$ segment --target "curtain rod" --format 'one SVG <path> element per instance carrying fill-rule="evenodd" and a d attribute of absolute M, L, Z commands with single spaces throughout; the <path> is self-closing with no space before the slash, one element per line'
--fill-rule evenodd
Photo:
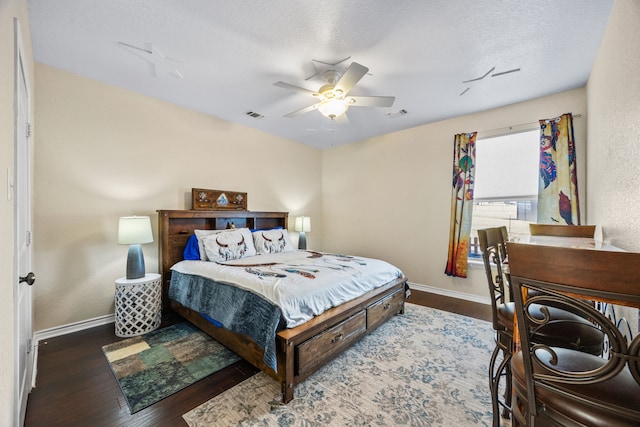
<path fill-rule="evenodd" d="M 539 125 L 539 121 L 535 121 L 537 122 L 532 122 L 515 125 L 483 131 L 478 131 L 478 138 L 485 138 L 502 134 L 506 134 L 510 131 L 522 131 L 531 130 L 535 129 L 534 125 Z M 572 115 L 573 118 L 578 118 L 583 116 L 580 113 Z"/>

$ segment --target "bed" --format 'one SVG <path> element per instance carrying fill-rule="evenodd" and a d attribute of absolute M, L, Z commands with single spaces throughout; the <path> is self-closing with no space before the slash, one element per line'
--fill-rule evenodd
<path fill-rule="evenodd" d="M 226 327 L 222 327 L 215 317 L 224 317 L 224 314 L 211 317 L 200 311 L 197 305 L 194 310 L 182 295 L 194 292 L 181 290 L 182 282 L 193 279 L 205 290 L 210 280 L 203 271 L 216 264 L 197 261 L 184 261 L 184 248 L 193 242 L 192 235 L 198 230 L 248 229 L 255 230 L 288 230 L 288 212 L 278 212 L 179 210 L 158 210 L 159 268 L 162 275 L 163 291 L 163 308 L 173 310 L 252 364 L 278 381 L 281 385 L 283 402 L 287 403 L 292 400 L 295 386 L 365 335 L 393 316 L 404 312 L 406 281 L 401 273 L 380 284 L 360 295 L 318 314 L 313 314 L 309 320 L 297 318 L 298 313 L 288 316 L 285 310 L 279 311 L 283 317 L 275 319 L 269 312 L 270 303 L 263 306 L 265 317 L 273 317 L 276 324 L 273 339 L 264 344 L 262 335 L 256 336 L 251 332 L 235 332 Z M 305 267 L 301 262 L 316 262 L 320 259 L 327 265 L 351 268 L 358 265 L 358 258 L 337 254 L 326 254 L 310 251 L 295 251 L 295 253 L 258 256 L 220 262 L 227 271 L 237 274 L 240 269 L 259 276 L 265 265 L 278 263 L 277 256 L 286 256 L 289 263 L 293 262 L 291 256 L 303 256 L 306 260 L 296 260 L 294 265 L 303 266 L 295 269 L 293 276 L 304 276 L 316 271 Z M 226 279 L 217 281 L 216 299 L 222 294 L 229 301 L 236 300 L 239 292 L 252 295 L 254 291 L 238 290 L 234 287 L 227 287 Z M 227 249 L 227 244 L 209 237 L 213 245 L 218 244 Z M 273 356 L 269 357 L 269 345 L 273 347 Z M 287 323 L 297 325 L 293 327 L 286 327 Z M 169 289 L 173 279 L 174 288 Z M 252 308 L 251 313 L 260 311 Z"/>

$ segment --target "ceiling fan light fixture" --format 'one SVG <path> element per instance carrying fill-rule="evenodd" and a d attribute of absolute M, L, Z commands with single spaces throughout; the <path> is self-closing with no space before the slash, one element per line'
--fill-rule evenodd
<path fill-rule="evenodd" d="M 315 91 L 280 81 L 274 83 L 275 86 L 304 93 L 315 97 L 319 102 L 284 115 L 289 118 L 316 110 L 326 117 L 332 120 L 337 119 L 343 124 L 348 122 L 345 112 L 352 106 L 363 107 L 392 107 L 396 97 L 388 96 L 348 96 L 350 90 L 369 72 L 368 68 L 353 61 L 343 74 L 335 70 L 328 70 L 324 72 L 323 77 L 327 83 Z"/>
<path fill-rule="evenodd" d="M 319 112 L 329 119 L 334 119 L 343 114 L 347 111 L 348 105 L 346 101 L 342 99 L 330 99 L 320 103 L 317 108 Z"/>

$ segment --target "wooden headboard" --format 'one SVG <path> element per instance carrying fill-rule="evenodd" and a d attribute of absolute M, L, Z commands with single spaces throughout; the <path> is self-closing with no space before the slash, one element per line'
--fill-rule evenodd
<path fill-rule="evenodd" d="M 170 267 L 183 259 L 183 252 L 189 238 L 196 230 L 236 228 L 267 229 L 279 227 L 288 228 L 288 212 L 268 212 L 236 211 L 232 210 L 222 211 L 192 210 L 158 210 L 158 249 L 159 271 L 162 276 L 163 291 L 162 298 L 164 311 L 169 309 L 168 291 L 171 276 Z"/>

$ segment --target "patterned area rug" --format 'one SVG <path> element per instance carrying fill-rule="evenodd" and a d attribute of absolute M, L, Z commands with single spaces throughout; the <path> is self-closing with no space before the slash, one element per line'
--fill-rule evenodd
<path fill-rule="evenodd" d="M 294 400 L 285 406 L 280 403 L 279 385 L 274 380 L 262 373 L 256 375 L 182 416 L 190 426 L 399 426 L 462 426 L 491 425 L 492 417 L 488 375 L 488 364 L 494 344 L 494 335 L 491 323 L 412 304 L 406 304 L 405 314 L 396 316 L 296 387 Z"/>
<path fill-rule="evenodd" d="M 240 357 L 233 353 L 189 323 L 184 322 L 154 331 L 144 335 L 127 339 L 102 347 L 103 351 L 126 399 L 132 414 L 192 384 L 201 379 L 238 361 Z"/>

